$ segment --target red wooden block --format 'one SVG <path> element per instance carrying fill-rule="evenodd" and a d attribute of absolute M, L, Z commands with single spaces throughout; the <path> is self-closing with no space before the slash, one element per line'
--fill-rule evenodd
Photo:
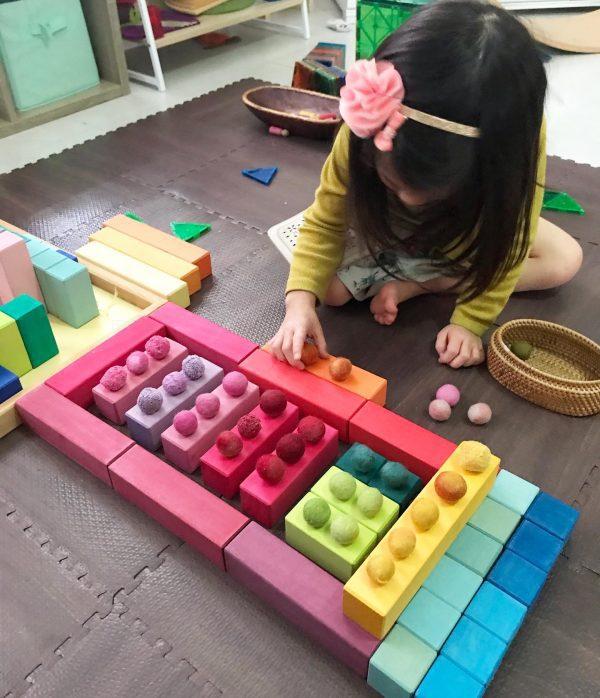
<path fill-rule="evenodd" d="M 335 429 L 326 425 L 325 435 L 317 444 L 307 443 L 304 454 L 296 463 L 287 465 L 282 479 L 276 483 L 266 482 L 255 469 L 240 485 L 240 491 L 242 510 L 252 518 L 268 528 L 274 526 L 308 490 L 314 482 L 337 458 L 339 449 L 338 434 Z"/>
<path fill-rule="evenodd" d="M 250 523 L 225 549 L 225 561 L 227 572 L 234 578 L 311 638 L 362 677 L 366 677 L 370 658 L 379 644 L 378 640 L 344 615 L 342 607 L 343 584 L 277 537 L 254 522 Z"/>
<path fill-rule="evenodd" d="M 152 318 L 166 326 L 169 336 L 188 347 L 191 353 L 197 353 L 228 371 L 237 370 L 240 363 L 249 355 L 257 349 L 258 345 L 202 317 L 180 307 L 173 303 L 167 302 L 151 314 Z"/>
<path fill-rule="evenodd" d="M 134 441 L 105 423 L 81 407 L 44 384 L 26 394 L 16 402 L 16 408 L 21 418 L 34 432 L 71 459 L 111 486 L 108 468 L 110 464 L 134 446 Z"/>
<path fill-rule="evenodd" d="M 371 402 L 367 401 L 351 419 L 349 435 L 351 441 L 363 443 L 390 460 L 400 462 L 425 482 L 431 479 L 456 448 L 455 444 L 412 422 L 393 412 Z"/>
<path fill-rule="evenodd" d="M 115 490 L 126 499 L 137 506 L 167 529 L 193 547 L 220 568 L 225 569 L 223 549 L 241 530 L 249 522 L 245 516 L 225 502 L 209 492 L 197 483 L 136 444 L 110 466 L 110 476 Z"/>
<path fill-rule="evenodd" d="M 243 449 L 240 454 L 234 458 L 226 458 L 221 454 L 216 446 L 211 447 L 201 458 L 201 470 L 204 483 L 226 498 L 234 498 L 237 494 L 241 483 L 252 471 L 259 456 L 268 453 L 274 449 L 280 437 L 294 430 L 299 420 L 299 409 L 294 405 L 288 402 L 286 408 L 282 414 L 276 417 L 271 417 L 264 413 L 259 404 L 250 414 L 260 419 L 262 426 L 261 430 L 254 439 L 243 439 L 237 427 L 232 430 L 242 438 Z"/>
<path fill-rule="evenodd" d="M 146 342 L 150 337 L 157 334 L 166 335 L 166 329 L 161 323 L 149 317 L 141 317 L 96 347 L 55 374 L 47 380 L 46 384 L 62 395 L 83 407 L 89 406 L 93 399 L 92 390 L 107 369 L 115 364 L 123 365 L 128 355 L 135 350 L 143 349 Z"/>
<path fill-rule="evenodd" d="M 240 364 L 240 370 L 244 372 L 250 380 L 258 384 L 261 389 L 279 389 L 285 392 L 292 401 L 299 406 L 303 413 L 317 416 L 338 430 L 340 439 L 348 441 L 350 419 L 365 402 L 365 399 L 306 371 L 300 371 L 278 360 L 265 350 L 257 350 Z"/>

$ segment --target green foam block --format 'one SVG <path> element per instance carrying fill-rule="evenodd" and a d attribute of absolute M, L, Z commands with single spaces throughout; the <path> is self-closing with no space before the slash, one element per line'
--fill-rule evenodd
<path fill-rule="evenodd" d="M 15 320 L 29 358 L 32 367 L 35 368 L 54 356 L 58 353 L 58 347 L 44 307 L 38 300 L 24 294 L 15 298 L 0 308 L 2 312 Z"/>

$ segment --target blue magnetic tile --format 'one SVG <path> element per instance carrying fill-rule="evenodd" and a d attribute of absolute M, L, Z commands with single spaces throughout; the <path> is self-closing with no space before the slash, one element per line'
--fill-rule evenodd
<path fill-rule="evenodd" d="M 435 661 L 416 692 L 416 698 L 480 698 L 484 692 L 484 686 L 469 675 L 454 663 L 441 654 Z"/>
<path fill-rule="evenodd" d="M 18 376 L 9 370 L 2 366 L 0 366 L 0 403 L 4 402 L 17 393 L 22 389 L 22 385 Z"/>
<path fill-rule="evenodd" d="M 399 617 L 397 622 L 422 640 L 435 650 L 439 650 L 460 618 L 460 612 L 424 588 L 421 588 L 409 603 Z"/>
<path fill-rule="evenodd" d="M 265 168 L 243 169 L 241 174 L 265 185 L 269 185 L 272 181 L 278 171 L 278 167 L 269 167 Z"/>
<path fill-rule="evenodd" d="M 369 484 L 369 482 L 374 475 L 382 466 L 386 462 L 385 458 L 365 445 L 360 443 L 354 443 L 338 460 L 336 464 L 339 468 L 349 473 L 365 484 Z"/>
<path fill-rule="evenodd" d="M 440 560 L 423 584 L 423 587 L 442 599 L 462 613 L 483 581 L 482 577 L 460 563 L 445 555 Z"/>
<path fill-rule="evenodd" d="M 509 550 L 505 550 L 496 563 L 489 575 L 488 580 L 527 606 L 531 606 L 537 597 L 546 579 L 546 573 L 523 558 Z"/>
<path fill-rule="evenodd" d="M 498 475 L 494 484 L 488 496 L 495 501 L 506 506 L 519 514 L 524 515 L 527 510 L 539 492 L 539 488 L 535 485 L 505 470 L 501 470 Z"/>
<path fill-rule="evenodd" d="M 406 509 L 423 487 L 423 482 L 416 475 L 412 473 L 401 464 L 393 461 L 386 461 L 373 477 L 368 481 L 369 486 L 376 488 L 386 497 L 399 504 L 401 513 Z"/>
<path fill-rule="evenodd" d="M 485 581 L 465 611 L 465 616 L 478 623 L 508 644 L 513 640 L 523 621 L 527 612 L 527 607 L 504 592 L 496 586 Z"/>
<path fill-rule="evenodd" d="M 540 492 L 525 514 L 525 518 L 529 520 L 553 534 L 564 540 L 568 538 L 579 516 L 579 512 L 575 509 L 556 498 L 544 492 Z"/>
<path fill-rule="evenodd" d="M 447 551 L 447 555 L 464 565 L 476 573 L 483 577 L 487 574 L 502 550 L 503 546 L 495 540 L 467 524 L 456 538 Z"/>
<path fill-rule="evenodd" d="M 552 568 L 564 545 L 564 541 L 551 534 L 528 520 L 523 520 L 509 541 L 506 547 L 538 567 L 547 573 Z"/>
<path fill-rule="evenodd" d="M 57 252 L 68 259 L 69 259 L 73 261 L 77 263 L 78 259 L 75 255 L 71 253 L 61 249 L 57 249 Z"/>

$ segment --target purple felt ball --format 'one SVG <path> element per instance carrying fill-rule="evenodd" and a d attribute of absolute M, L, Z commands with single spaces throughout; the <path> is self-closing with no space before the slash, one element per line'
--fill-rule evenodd
<path fill-rule="evenodd" d="M 219 410 L 220 406 L 220 400 L 218 396 L 212 393 L 206 393 L 198 396 L 195 403 L 196 409 L 201 416 L 206 419 L 211 419 L 215 417 Z"/>
<path fill-rule="evenodd" d="M 167 393 L 171 395 L 179 395 L 186 389 L 187 381 L 186 375 L 180 371 L 176 371 L 170 373 L 165 376 L 162 382 L 162 386 Z"/>
<path fill-rule="evenodd" d="M 469 407 L 467 415 L 470 422 L 476 425 L 483 425 L 488 423 L 491 419 L 492 415 L 492 411 L 489 405 L 485 403 L 476 403 Z"/>
<path fill-rule="evenodd" d="M 451 413 L 451 408 L 449 404 L 445 400 L 441 399 L 436 399 L 430 402 L 428 413 L 430 417 L 436 421 L 446 421 L 450 417 Z"/>
<path fill-rule="evenodd" d="M 146 352 L 153 358 L 160 361 L 166 357 L 170 350 L 170 345 L 168 341 L 165 337 L 158 335 L 154 335 L 146 342 L 145 347 Z"/>
<path fill-rule="evenodd" d="M 197 380 L 203 376 L 205 372 L 205 365 L 203 359 L 196 355 L 189 355 L 182 361 L 182 370 L 189 380 Z"/>
<path fill-rule="evenodd" d="M 127 379 L 127 372 L 124 366 L 113 366 L 105 372 L 100 381 L 101 385 L 106 389 L 112 392 L 117 392 L 123 388 Z"/>
<path fill-rule="evenodd" d="M 161 408 L 163 401 L 162 393 L 156 388 L 147 387 L 142 390 L 139 395 L 137 400 L 137 404 L 143 413 L 149 415 L 156 413 Z"/>
<path fill-rule="evenodd" d="M 443 400 L 447 403 L 452 407 L 453 407 L 459 402 L 460 398 L 460 393 L 459 389 L 455 386 L 451 384 L 444 384 L 437 390 L 436 395 L 436 399 Z"/>
<path fill-rule="evenodd" d="M 141 375 L 148 369 L 149 363 L 148 355 L 144 352 L 140 351 L 135 351 L 127 357 L 126 364 L 127 369 L 134 375 Z"/>
<path fill-rule="evenodd" d="M 184 436 L 190 436 L 196 431 L 198 424 L 198 420 L 195 414 L 189 410 L 183 410 L 175 415 L 173 422 L 174 429 Z"/>
<path fill-rule="evenodd" d="M 234 397 L 238 397 L 244 394 L 247 388 L 248 380 L 242 373 L 236 371 L 232 371 L 225 376 L 222 383 L 224 390 L 230 395 Z"/>

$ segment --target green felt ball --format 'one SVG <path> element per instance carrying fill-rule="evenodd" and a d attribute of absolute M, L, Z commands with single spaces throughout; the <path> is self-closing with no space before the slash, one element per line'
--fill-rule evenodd
<path fill-rule="evenodd" d="M 329 489 L 334 496 L 342 501 L 347 501 L 353 496 L 356 490 L 356 480 L 348 473 L 343 471 L 334 474 L 329 481 Z"/>
<path fill-rule="evenodd" d="M 386 485 L 393 489 L 399 489 L 404 486 L 407 478 L 408 472 L 404 466 L 396 462 L 388 461 L 383 466 L 381 470 L 381 476 Z"/>
<path fill-rule="evenodd" d="M 512 353 L 522 360 L 526 361 L 531 355 L 533 347 L 530 343 L 524 340 L 516 340 L 510 345 L 510 349 Z"/>
<path fill-rule="evenodd" d="M 380 491 L 373 487 L 368 487 L 359 494 L 357 501 L 358 508 L 366 517 L 371 518 L 375 517 L 379 512 L 383 504 L 383 497 Z"/>
<path fill-rule="evenodd" d="M 330 532 L 332 537 L 338 544 L 346 546 L 351 544 L 357 537 L 359 533 L 359 529 L 358 524 L 355 519 L 350 516 L 343 515 L 335 518 L 332 522 L 330 528 Z"/>
<path fill-rule="evenodd" d="M 321 528 L 326 524 L 330 516 L 330 508 L 328 503 L 324 500 L 318 497 L 313 497 L 304 504 L 303 511 L 303 517 L 308 524 L 314 528 Z"/>

